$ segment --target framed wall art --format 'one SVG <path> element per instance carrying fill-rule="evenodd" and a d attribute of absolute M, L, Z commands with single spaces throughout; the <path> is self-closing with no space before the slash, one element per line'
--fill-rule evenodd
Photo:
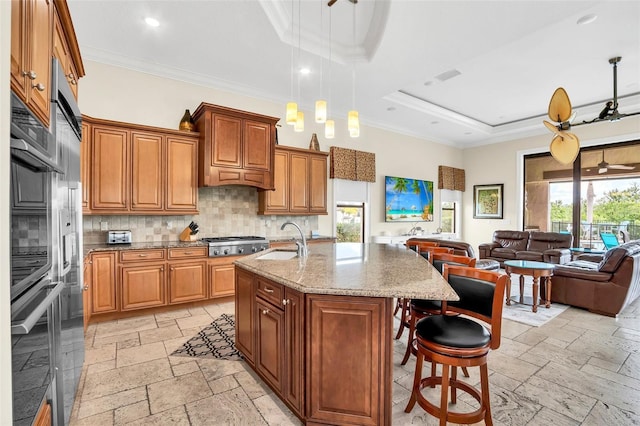
<path fill-rule="evenodd" d="M 385 222 L 404 222 L 433 221 L 433 182 L 414 179 L 389 176 L 385 176 Z"/>
<path fill-rule="evenodd" d="M 474 218 L 483 219 L 503 219 L 503 184 L 493 184 L 491 185 L 474 185 Z"/>

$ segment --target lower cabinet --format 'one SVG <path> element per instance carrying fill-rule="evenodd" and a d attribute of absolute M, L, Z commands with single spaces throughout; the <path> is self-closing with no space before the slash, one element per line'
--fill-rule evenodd
<path fill-rule="evenodd" d="M 203 300 L 207 298 L 206 281 L 206 260 L 194 262 L 169 262 L 169 303 L 173 304 L 191 301 Z"/>
<path fill-rule="evenodd" d="M 241 256 L 231 256 L 229 257 L 210 259 L 208 261 L 209 298 L 215 298 L 219 297 L 230 296 L 234 294 L 235 276 L 235 269 L 233 262 Z"/>
<path fill-rule="evenodd" d="M 121 268 L 121 307 L 122 311 L 166 305 L 167 303 L 166 294 L 165 271 L 164 264 L 156 264 L 146 265 L 136 266 L 125 266 Z"/>
<path fill-rule="evenodd" d="M 83 310 L 84 330 L 86 331 L 88 325 L 91 318 L 92 310 L 92 284 L 91 280 L 92 274 L 92 267 L 91 256 L 84 257 L 83 266 L 84 264 L 83 273 Z"/>
<path fill-rule="evenodd" d="M 392 360 L 392 299 L 382 298 L 313 294 L 304 294 L 237 266 L 235 303 L 236 315 L 236 346 L 256 372 L 274 391 L 279 398 L 306 424 L 374 425 L 391 424 Z"/>
<path fill-rule="evenodd" d="M 52 411 L 51 404 L 45 399 L 39 409 L 35 419 L 34 418 L 33 426 L 52 426 Z"/>
<path fill-rule="evenodd" d="M 98 252 L 91 254 L 91 287 L 92 299 L 91 308 L 92 314 L 114 312 L 118 310 L 116 286 L 116 252 Z"/>

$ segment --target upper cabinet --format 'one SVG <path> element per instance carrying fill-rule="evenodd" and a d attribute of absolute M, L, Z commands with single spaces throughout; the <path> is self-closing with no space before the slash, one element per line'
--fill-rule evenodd
<path fill-rule="evenodd" d="M 201 103 L 193 115 L 200 136 L 198 174 L 198 186 L 246 185 L 264 189 L 273 189 L 274 185 L 273 167 L 274 161 L 275 133 L 275 124 L 280 119 L 205 103 Z"/>
<path fill-rule="evenodd" d="M 283 214 L 292 215 L 312 215 L 327 214 L 327 159 L 328 153 L 312 150 L 289 147 L 277 146 L 275 150 L 274 169 L 274 191 L 259 191 L 259 207 L 258 214 L 271 215 Z"/>
<path fill-rule="evenodd" d="M 83 155 L 81 160 L 86 164 L 81 164 L 83 187 L 88 188 L 85 214 L 143 214 L 147 215 L 190 214 L 197 214 L 197 154 L 198 134 L 91 118 L 84 116 Z"/>
<path fill-rule="evenodd" d="M 54 0 L 55 10 L 53 22 L 53 56 L 57 58 L 60 63 L 66 78 L 75 97 L 77 100 L 78 94 L 78 80 L 85 75 L 84 66 L 81 58 L 79 49 L 66 0 Z"/>
<path fill-rule="evenodd" d="M 52 28 L 53 8 L 49 0 L 12 0 L 11 12 L 11 88 L 16 94 L 33 112 L 40 119 L 44 125 L 48 127 L 50 123 Z"/>
<path fill-rule="evenodd" d="M 66 0 L 12 0 L 11 13 L 11 53 L 10 57 L 11 79 L 11 88 L 17 95 L 48 128 L 50 124 L 51 82 L 51 60 L 54 55 L 60 61 L 72 89 L 77 98 L 77 80 L 84 75 L 84 69 Z"/>

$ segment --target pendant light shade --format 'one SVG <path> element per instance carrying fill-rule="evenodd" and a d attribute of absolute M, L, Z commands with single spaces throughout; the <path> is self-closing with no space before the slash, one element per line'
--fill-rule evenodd
<path fill-rule="evenodd" d="M 315 104 L 315 122 L 318 123 L 325 123 L 327 119 L 327 102 L 324 100 L 317 100 Z"/>
<path fill-rule="evenodd" d="M 303 132 L 304 130 L 304 114 L 302 111 L 298 111 L 297 114 L 297 119 L 294 125 L 294 131 L 297 132 Z"/>
<path fill-rule="evenodd" d="M 352 110 L 348 112 L 348 129 L 351 131 L 356 129 L 356 126 L 359 130 L 359 115 L 357 110 Z"/>
<path fill-rule="evenodd" d="M 335 124 L 334 120 L 328 119 L 330 120 L 326 120 L 325 125 L 325 138 L 330 139 L 336 138 L 335 137 Z"/>
<path fill-rule="evenodd" d="M 293 125 L 295 125 L 297 120 L 298 111 L 297 104 L 296 102 L 289 102 L 286 106 L 286 124 Z"/>

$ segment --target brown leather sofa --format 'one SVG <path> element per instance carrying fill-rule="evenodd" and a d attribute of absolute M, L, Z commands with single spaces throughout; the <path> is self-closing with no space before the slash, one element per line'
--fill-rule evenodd
<path fill-rule="evenodd" d="M 479 255 L 480 259 L 490 259 L 498 261 L 503 268 L 505 260 L 526 260 L 537 261 L 556 264 L 563 264 L 571 261 L 571 253 L 569 249 L 571 247 L 573 238 L 571 234 L 535 231 L 522 231 L 496 230 L 493 235 L 493 241 L 490 243 L 484 243 L 479 246 Z"/>
<path fill-rule="evenodd" d="M 476 257 L 475 252 L 472 246 L 468 243 L 461 241 L 456 241 L 443 239 L 431 238 L 414 237 L 411 239 L 421 240 L 419 241 L 435 242 L 439 243 L 439 247 L 449 247 L 454 249 L 453 254 L 466 256 L 471 257 Z"/>
<path fill-rule="evenodd" d="M 601 261 L 597 262 L 599 256 L 589 255 L 583 255 L 577 260 L 556 267 L 552 276 L 551 299 L 554 302 L 585 308 L 592 312 L 615 317 L 627 306 L 640 296 L 640 240 L 634 240 L 609 250 L 601 257 Z"/>

